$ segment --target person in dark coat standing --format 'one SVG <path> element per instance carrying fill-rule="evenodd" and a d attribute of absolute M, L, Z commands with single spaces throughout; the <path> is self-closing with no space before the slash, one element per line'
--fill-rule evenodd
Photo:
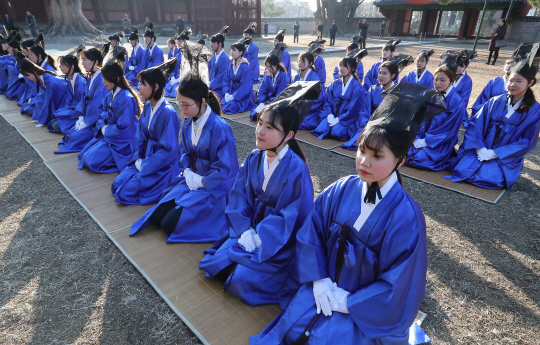
<path fill-rule="evenodd" d="M 300 26 L 298 21 L 295 21 L 295 25 L 293 27 L 293 43 L 297 43 L 299 39 L 298 36 L 299 36 L 299 32 Z"/>
<path fill-rule="evenodd" d="M 359 21 L 359 25 L 360 35 L 364 39 L 360 41 L 360 49 L 365 49 L 367 37 L 367 34 L 369 26 L 366 19 L 363 19 Z"/>
<path fill-rule="evenodd" d="M 496 61 L 498 57 L 500 47 L 496 47 L 496 42 L 505 38 L 507 31 L 506 19 L 501 19 L 498 23 L 497 27 L 492 31 L 491 36 L 491 40 L 488 48 L 489 54 L 488 60 L 485 64 L 489 64 L 493 55 L 493 61 L 490 65 L 495 65 Z"/>
<path fill-rule="evenodd" d="M 322 39 L 323 35 L 324 26 L 322 22 L 323 21 L 320 21 L 317 27 L 318 34 L 317 38 L 320 39 Z"/>
<path fill-rule="evenodd" d="M 265 21 L 263 26 L 264 36 L 267 37 L 268 33 L 268 23 Z"/>
<path fill-rule="evenodd" d="M 35 18 L 30 12 L 31 11 L 27 11 L 26 14 L 26 22 L 30 28 L 32 36 L 35 38 L 36 37 L 39 35 L 37 28 L 37 24 Z"/>
<path fill-rule="evenodd" d="M 124 17 L 122 21 L 122 29 L 128 42 L 129 42 L 129 36 L 131 33 L 131 22 L 129 19 L 127 14 L 124 14 Z"/>
<path fill-rule="evenodd" d="M 380 36 L 378 37 L 382 37 L 380 38 L 384 37 L 384 36 L 386 25 L 384 20 L 380 25 Z"/>
<path fill-rule="evenodd" d="M 336 23 L 336 20 L 333 20 L 333 22 L 329 29 L 330 41 L 330 46 L 334 46 L 335 44 L 335 37 L 337 33 L 338 29 L 338 27 Z"/>
<path fill-rule="evenodd" d="M 144 24 L 145 31 L 152 27 L 153 27 L 153 23 L 150 21 L 149 17 L 146 17 L 146 20 Z"/>
<path fill-rule="evenodd" d="M 5 16 L 4 20 L 5 26 L 7 30 L 7 32 L 11 32 L 15 27 L 14 28 L 14 23 L 12 19 L 10 18 L 8 14 L 5 14 Z"/>
<path fill-rule="evenodd" d="M 184 31 L 185 27 L 185 23 L 183 19 L 179 14 L 177 17 L 176 26 L 177 32 L 179 35 Z"/>

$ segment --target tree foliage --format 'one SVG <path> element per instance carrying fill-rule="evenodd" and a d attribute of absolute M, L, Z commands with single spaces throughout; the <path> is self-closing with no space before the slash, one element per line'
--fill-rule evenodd
<path fill-rule="evenodd" d="M 285 8 L 281 6 L 277 6 L 274 1 L 275 0 L 262 0 L 261 3 L 261 13 L 263 17 L 271 18 L 275 18 L 280 17 L 286 12 Z"/>

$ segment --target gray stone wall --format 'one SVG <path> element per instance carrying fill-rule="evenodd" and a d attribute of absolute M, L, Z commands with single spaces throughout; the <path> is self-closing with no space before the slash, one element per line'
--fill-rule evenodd
<path fill-rule="evenodd" d="M 506 38 L 511 42 L 516 43 L 534 43 L 540 41 L 540 18 L 536 17 L 525 17 L 519 21 L 515 20 L 509 28 L 509 33 Z"/>
<path fill-rule="evenodd" d="M 314 18 L 261 18 L 261 25 L 263 25 L 265 20 L 269 25 L 275 25 L 277 30 L 281 28 L 287 28 L 287 35 L 293 35 L 293 27 L 296 21 L 298 21 L 300 26 L 300 35 L 317 34 L 315 32 L 317 24 Z M 359 18 L 355 18 L 348 26 L 343 23 L 337 22 L 339 30 L 338 36 L 350 36 L 359 34 L 358 23 Z M 386 18 L 366 18 L 369 24 L 368 35 L 378 35 L 380 31 L 380 24 Z M 329 37 L 328 30 L 329 26 L 327 24 L 324 30 L 323 37 Z M 387 24 L 387 30 L 388 28 L 388 20 L 386 20 Z M 269 31 L 269 35 L 271 35 L 270 30 Z"/>

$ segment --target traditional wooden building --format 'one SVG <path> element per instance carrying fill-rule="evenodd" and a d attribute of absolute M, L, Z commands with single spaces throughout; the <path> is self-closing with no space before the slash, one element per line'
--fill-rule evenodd
<path fill-rule="evenodd" d="M 82 0 L 82 9 L 85 16 L 92 24 L 120 23 L 125 13 L 128 15 L 133 25 L 142 24 L 148 16 L 154 24 L 174 24 L 180 14 L 186 22 L 193 25 L 195 32 L 199 32 L 211 34 L 216 32 L 225 25 L 230 25 L 230 34 L 240 34 L 250 22 L 258 22 L 257 35 L 261 33 L 261 0 Z M 48 22 L 49 0 L 2 0 L 0 4 L 0 14 L 8 13 L 17 22 L 25 22 L 25 11 L 29 10 L 36 18 L 38 24 L 44 24 Z"/>
<path fill-rule="evenodd" d="M 388 35 L 406 35 L 410 34 L 411 22 L 413 11 L 422 11 L 422 18 L 420 24 L 419 33 L 439 33 L 442 20 L 443 12 L 452 11 L 463 11 L 457 34 L 457 38 L 470 38 L 476 35 L 476 29 L 479 18 L 485 2 L 484 0 L 450 0 L 450 2 L 444 5 L 437 1 L 423 0 L 377 0 L 373 3 L 379 8 L 379 10 L 389 21 L 387 28 Z M 511 0 L 489 0 L 487 6 L 487 10 L 502 10 L 505 17 L 510 5 Z M 515 18 L 525 16 L 526 14 L 522 14 L 524 6 L 530 10 L 530 6 L 523 0 L 515 0 L 513 5 L 511 17 Z"/>

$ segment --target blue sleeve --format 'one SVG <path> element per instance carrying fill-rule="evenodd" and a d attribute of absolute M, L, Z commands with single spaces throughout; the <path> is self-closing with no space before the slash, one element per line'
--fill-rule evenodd
<path fill-rule="evenodd" d="M 434 148 L 445 142 L 452 141 L 458 136 L 459 129 L 462 123 L 463 116 L 466 112 L 460 99 L 458 98 L 449 108 L 446 112 L 436 116 L 445 115 L 445 120 L 436 127 L 429 128 L 425 135 L 426 144 L 430 147 Z"/>
<path fill-rule="evenodd" d="M 270 98 L 270 102 L 272 102 L 276 97 L 280 95 L 281 92 L 286 89 L 289 84 L 289 82 L 290 78 L 288 74 L 280 73 L 280 75 L 277 81 L 277 85 L 278 84 L 275 89 L 276 90 L 275 95 Z"/>
<path fill-rule="evenodd" d="M 230 77 L 230 73 L 232 73 L 232 71 L 229 71 L 232 69 L 232 65 L 229 65 L 226 70 L 224 74 L 224 78 L 222 91 L 224 95 L 228 93 L 229 93 L 230 89 L 231 81 Z"/>
<path fill-rule="evenodd" d="M 378 65 L 376 62 L 370 69 L 366 75 L 365 78 L 364 86 L 365 90 L 367 90 L 372 86 L 377 84 L 378 82 Z"/>
<path fill-rule="evenodd" d="M 334 70 L 333 76 L 334 78 L 334 80 L 336 80 L 340 78 L 339 71 L 339 67 L 336 66 Z"/>
<path fill-rule="evenodd" d="M 354 80 L 351 83 L 350 87 L 354 89 L 351 90 L 351 97 L 346 107 L 341 108 L 341 114 L 334 114 L 334 116 L 338 117 L 340 122 L 345 126 L 346 126 L 358 120 L 359 116 L 359 111 L 362 104 L 364 100 L 364 93 L 362 89 L 361 91 L 362 85 L 358 81 Z"/>
<path fill-rule="evenodd" d="M 269 86 L 270 82 L 271 84 L 271 78 L 269 75 L 265 74 L 258 93 L 258 103 L 262 103 L 269 102 L 270 100 L 269 91 L 270 93 Z"/>
<path fill-rule="evenodd" d="M 240 73 L 240 78 L 241 82 L 239 87 L 233 94 L 234 99 L 239 100 L 245 99 L 249 94 L 253 92 L 253 82 L 251 78 L 249 78 L 249 68 L 250 67 L 245 64 L 241 64 L 244 65 L 239 67 L 241 70 L 237 72 Z"/>
<path fill-rule="evenodd" d="M 105 142 L 112 144 L 117 144 L 121 145 L 131 138 L 131 129 L 133 128 L 138 110 L 135 99 L 131 97 L 125 97 L 124 101 L 117 103 L 120 106 L 113 110 L 117 119 L 116 124 L 112 125 L 108 125 L 105 129 L 104 138 Z"/>
<path fill-rule="evenodd" d="M 362 83 L 363 83 L 364 76 L 364 72 L 363 63 L 360 61 L 358 64 L 356 71 L 357 72 L 357 76 L 361 84 Z"/>
<path fill-rule="evenodd" d="M 471 116 L 474 116 L 480 109 L 491 97 L 491 87 L 492 89 L 494 83 L 494 79 L 493 79 L 488 82 L 488 83 L 476 100 L 472 107 Z"/>
<path fill-rule="evenodd" d="M 461 95 L 462 98 L 466 109 L 468 108 L 468 105 L 470 97 L 472 90 L 472 80 L 469 75 L 468 78 L 465 80 L 463 81 L 466 83 L 463 87 Z"/>
<path fill-rule="evenodd" d="M 330 85 L 327 87 L 325 95 L 325 99 L 323 108 L 321 112 L 321 118 L 323 118 L 331 114 L 332 114 L 337 117 L 337 114 L 333 114 L 335 103 L 333 96 L 334 86 L 335 86 L 335 82 Z"/>

